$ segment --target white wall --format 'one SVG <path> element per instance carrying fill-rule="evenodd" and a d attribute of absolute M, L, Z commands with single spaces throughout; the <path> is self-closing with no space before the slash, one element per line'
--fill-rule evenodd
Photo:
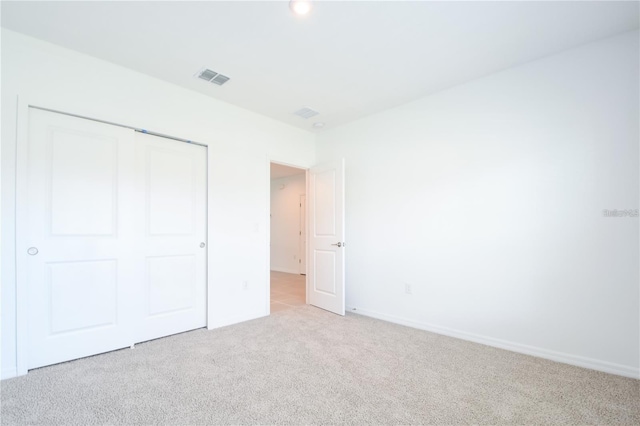
<path fill-rule="evenodd" d="M 639 34 L 635 31 L 500 72 L 321 134 L 317 142 L 318 161 L 346 157 L 347 305 L 359 312 L 431 330 L 606 371 L 638 377 L 639 356 L 639 218 L 604 218 L 603 209 L 639 209 Z M 412 285 L 413 295 L 405 294 L 404 282 Z"/>
<path fill-rule="evenodd" d="M 271 270 L 297 274 L 300 273 L 300 234 L 300 205 L 300 195 L 306 194 L 306 179 L 304 173 L 297 175 L 271 180 L 271 235 L 270 246 L 271 254 L 270 258 Z"/>
<path fill-rule="evenodd" d="M 602 208 L 639 209 L 638 114 L 638 31 L 517 67 L 320 134 L 317 145 L 319 160 L 347 157 L 347 304 L 365 313 L 453 335 L 617 373 L 638 376 L 639 351 L 638 218 L 602 218 Z M 217 261 L 211 270 L 214 287 L 209 303 L 218 314 L 214 326 L 262 315 L 268 307 L 267 281 L 268 159 L 307 168 L 315 163 L 314 139 L 311 134 L 138 73 L 2 29 L 2 262 L 2 377 L 15 373 L 15 260 L 14 245 L 16 96 L 32 104 L 109 120 L 208 143 L 213 199 L 218 209 L 212 212 L 210 252 Z M 404 295 L 404 282 L 412 283 L 413 295 Z"/>
<path fill-rule="evenodd" d="M 209 144 L 210 179 L 210 194 L 214 208 L 210 215 L 209 269 L 213 287 L 209 302 L 216 314 L 212 326 L 222 325 L 266 314 L 268 307 L 268 273 L 267 254 L 269 179 L 268 159 L 307 168 L 315 162 L 314 135 L 239 108 L 124 68 L 3 29 L 2 34 L 2 277 L 2 377 L 12 376 L 16 370 L 15 273 L 15 201 L 16 101 L 19 94 L 21 102 L 143 128 Z M 243 280 L 249 282 L 248 289 L 242 290 Z"/>

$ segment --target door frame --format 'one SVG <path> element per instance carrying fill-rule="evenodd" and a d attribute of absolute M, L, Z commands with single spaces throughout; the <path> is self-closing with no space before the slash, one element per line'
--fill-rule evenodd
<path fill-rule="evenodd" d="M 267 204 L 266 219 L 266 223 L 270 224 L 271 204 L 271 183 L 270 164 L 273 163 L 304 170 L 305 178 L 305 195 L 308 194 L 309 186 L 309 167 L 303 165 L 280 161 L 267 156 L 266 163 L 266 171 L 267 175 L 266 184 Z M 270 281 L 271 265 L 270 261 L 271 227 L 267 226 L 267 235 L 265 251 L 267 260 L 266 265 L 266 273 L 269 278 L 269 284 L 266 289 L 266 314 L 270 316 L 270 302 L 271 298 L 270 291 Z M 305 276 L 305 303 L 309 305 L 309 288 L 308 273 Z M 308 196 L 305 199 L 305 218 L 308 224 Z M 308 245 L 308 237 L 305 252 L 308 260 L 309 252 Z M 308 236 L 308 228 L 306 231 Z"/>
<path fill-rule="evenodd" d="M 304 252 L 304 261 L 305 259 L 304 270 L 302 267 L 301 258 L 299 258 L 299 274 L 307 276 L 307 217 L 306 188 L 305 190 L 305 194 L 299 194 L 299 224 L 300 230 L 299 235 L 299 255 Z M 303 235 L 301 231 L 303 228 L 305 232 L 304 237 L 304 247 L 300 247 L 302 245 Z M 304 198 L 304 216 L 302 213 L 302 198 Z M 306 181 L 305 184 L 306 187 Z"/>
<path fill-rule="evenodd" d="M 71 106 L 76 112 L 67 112 L 67 106 L 52 105 L 48 102 L 40 102 L 36 99 L 29 99 L 19 95 L 16 104 L 16 151 L 15 214 L 15 269 L 16 301 L 15 305 L 16 313 L 16 376 L 26 375 L 28 371 L 28 295 L 27 282 L 25 274 L 27 260 L 26 256 L 27 242 L 21 236 L 26 235 L 25 231 L 26 227 L 27 195 L 29 119 L 29 111 L 32 107 L 79 118 L 93 120 L 107 124 L 130 128 L 133 132 L 139 128 L 129 125 L 116 123 L 92 117 L 89 110 L 85 116 L 81 110 L 76 109 L 77 105 Z M 213 198 L 212 189 L 212 174 L 210 169 L 212 162 L 210 158 L 212 152 L 207 142 L 194 142 L 205 147 L 206 151 L 207 170 L 206 211 L 207 246 L 213 240 L 211 222 L 212 207 L 210 203 Z M 214 322 L 214 314 L 210 300 L 213 294 L 213 284 L 210 278 L 210 273 L 212 261 L 211 250 L 207 249 L 206 264 L 206 320 L 208 329 Z M 191 143 L 186 139 L 159 134 L 155 135 L 173 139 L 177 142 Z"/>

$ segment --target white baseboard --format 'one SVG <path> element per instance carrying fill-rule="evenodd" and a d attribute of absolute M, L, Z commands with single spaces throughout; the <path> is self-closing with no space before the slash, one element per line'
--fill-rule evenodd
<path fill-rule="evenodd" d="M 296 269 L 290 269 L 284 268 L 272 267 L 270 270 L 272 271 L 279 272 L 295 274 L 300 274 L 300 271 Z"/>
<path fill-rule="evenodd" d="M 8 369 L 2 370 L 0 379 L 3 380 L 13 378 L 18 376 L 17 371 L 17 369 L 13 368 L 15 369 Z"/>
<path fill-rule="evenodd" d="M 394 323 L 439 334 L 474 342 L 511 351 L 534 356 L 554 361 L 636 379 L 640 379 L 640 369 L 638 368 L 569 354 L 545 349 L 462 331 L 385 314 L 355 307 L 347 307 L 347 311 L 358 314 Z"/>

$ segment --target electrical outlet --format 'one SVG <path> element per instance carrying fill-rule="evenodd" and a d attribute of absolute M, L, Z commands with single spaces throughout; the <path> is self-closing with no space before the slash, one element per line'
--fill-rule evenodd
<path fill-rule="evenodd" d="M 405 293 L 405 294 L 410 295 L 412 294 L 412 285 L 408 283 L 404 283 Z"/>
<path fill-rule="evenodd" d="M 244 280 L 246 281 L 243 281 L 243 285 L 242 286 L 243 290 L 247 290 L 248 288 L 248 281 Z"/>

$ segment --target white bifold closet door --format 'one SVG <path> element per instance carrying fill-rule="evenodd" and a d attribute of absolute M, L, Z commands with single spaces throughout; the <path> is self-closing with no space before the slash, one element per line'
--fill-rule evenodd
<path fill-rule="evenodd" d="M 25 252 L 17 255 L 26 257 L 21 277 L 26 280 L 28 319 L 28 369 L 40 367 L 129 346 L 134 343 L 206 326 L 206 247 L 200 247 L 206 240 L 206 148 L 137 133 L 132 130 L 65 115 L 30 109 L 25 191 L 24 224 L 19 239 L 24 239 Z"/>

